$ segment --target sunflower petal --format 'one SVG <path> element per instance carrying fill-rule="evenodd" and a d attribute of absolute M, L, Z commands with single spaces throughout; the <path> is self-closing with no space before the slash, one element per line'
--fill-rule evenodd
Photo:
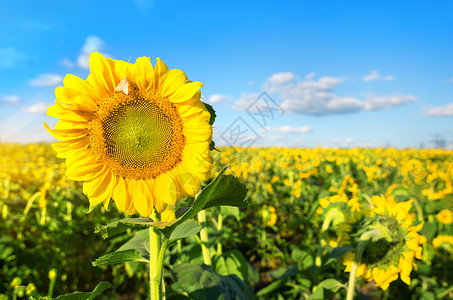
<path fill-rule="evenodd" d="M 116 86 L 114 78 L 107 59 L 98 52 L 94 52 L 90 54 L 89 62 L 91 73 L 91 78 L 96 87 L 100 92 L 103 97 L 113 94 Z"/>

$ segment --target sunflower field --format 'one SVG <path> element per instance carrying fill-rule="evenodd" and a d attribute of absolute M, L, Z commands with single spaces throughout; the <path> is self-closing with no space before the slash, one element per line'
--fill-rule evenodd
<path fill-rule="evenodd" d="M 213 180 L 225 165 L 228 172 L 234 174 L 247 186 L 247 207 L 224 206 L 207 209 L 204 220 L 192 221 L 185 238 L 171 244 L 163 262 L 166 299 L 336 299 L 345 298 L 351 285 L 357 299 L 448 299 L 453 297 L 453 152 L 442 150 L 350 149 L 220 148 L 214 155 Z M 85 299 L 146 299 L 148 295 L 148 267 L 141 260 L 132 260 L 122 264 L 101 264 L 96 258 L 123 249 L 143 232 L 128 228 L 124 235 L 115 235 L 103 240 L 100 226 L 122 219 L 125 215 L 117 210 L 115 204 L 110 204 L 109 212 L 101 205 L 88 211 L 88 202 L 79 182 L 66 180 L 64 160 L 56 158 L 53 148 L 47 144 L 18 145 L 14 144 L 0 144 L 0 299 L 52 299 L 64 294 L 78 295 Z M 194 200 L 187 196 L 176 208 Z"/>

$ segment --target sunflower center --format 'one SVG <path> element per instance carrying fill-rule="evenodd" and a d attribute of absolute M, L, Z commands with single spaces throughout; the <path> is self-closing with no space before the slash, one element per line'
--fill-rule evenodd
<path fill-rule="evenodd" d="M 182 129 L 182 122 L 175 106 L 158 94 L 150 91 L 142 92 L 131 84 L 128 88 L 127 94 L 122 91 L 117 91 L 102 102 L 96 114 L 96 118 L 91 121 L 91 137 L 90 144 L 94 151 L 116 174 L 125 178 L 142 179 L 154 178 L 172 169 L 181 161 L 185 140 Z"/>

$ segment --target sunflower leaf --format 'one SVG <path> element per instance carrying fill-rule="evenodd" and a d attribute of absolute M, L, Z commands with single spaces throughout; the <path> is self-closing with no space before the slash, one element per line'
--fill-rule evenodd
<path fill-rule="evenodd" d="M 107 289 L 111 287 L 112 286 L 109 282 L 103 281 L 101 281 L 94 289 L 92 292 L 76 292 L 69 294 L 61 295 L 56 298 L 52 298 L 52 299 L 59 300 L 87 300 L 85 299 L 91 300 L 100 295 Z"/>
<path fill-rule="evenodd" d="M 107 254 L 98 258 L 94 261 L 92 263 L 93 266 L 101 266 L 114 264 L 121 263 L 129 261 L 140 261 L 144 262 L 148 261 L 144 259 L 141 253 L 134 249 L 128 249 L 130 250 L 119 251 Z"/>
<path fill-rule="evenodd" d="M 215 206 L 221 206 L 221 205 L 242 207 L 247 205 L 245 198 L 247 193 L 247 189 L 234 175 L 224 175 L 227 167 L 222 169 L 217 177 L 201 191 L 194 201 L 191 207 L 184 212 L 179 218 L 171 222 L 155 222 L 151 225 L 156 228 L 161 229 L 163 234 L 167 236 L 170 236 L 173 230 L 180 224 L 196 215 L 202 210 Z"/>
<path fill-rule="evenodd" d="M 104 239 L 117 235 L 124 232 L 129 228 L 134 229 L 140 229 L 145 226 L 149 226 L 153 221 L 149 218 L 130 218 L 118 220 L 103 226 L 99 226 L 95 229 L 95 233 L 100 233 Z"/>
<path fill-rule="evenodd" d="M 209 124 L 212 125 L 213 125 L 215 121 L 216 115 L 215 111 L 211 105 L 204 102 L 203 103 L 206 107 L 206 108 L 210 114 L 210 119 Z"/>

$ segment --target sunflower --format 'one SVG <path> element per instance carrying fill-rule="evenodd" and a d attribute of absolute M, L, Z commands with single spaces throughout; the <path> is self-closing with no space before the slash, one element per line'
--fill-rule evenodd
<path fill-rule="evenodd" d="M 425 243 L 428 239 L 418 233 L 423 226 L 423 223 L 414 226 L 414 219 L 409 212 L 412 206 L 412 200 L 398 203 L 394 201 L 392 196 L 373 196 L 371 199 L 373 206 L 368 209 L 363 208 L 361 216 L 356 215 L 354 218 L 348 218 L 346 222 L 337 226 L 343 230 L 343 236 L 356 250 L 347 253 L 344 258 L 343 263 L 346 267 L 345 271 L 350 272 L 356 255 L 358 244 L 366 242 L 361 259 L 358 264 L 356 276 L 365 278 L 368 282 L 374 280 L 376 284 L 384 290 L 388 288 L 390 283 L 400 277 L 402 281 L 409 285 L 410 283 L 410 274 L 415 264 L 415 258 L 421 259 L 422 248 L 421 244 Z"/>
<path fill-rule="evenodd" d="M 448 225 L 453 223 L 453 213 L 451 210 L 447 209 L 443 209 L 436 216 L 438 221 L 443 224 Z"/>
<path fill-rule="evenodd" d="M 440 252 L 443 251 L 453 257 L 453 236 L 449 235 L 440 235 L 435 238 L 434 238 L 432 242 L 433 246 L 436 250 Z"/>
<path fill-rule="evenodd" d="M 90 55 L 89 63 L 91 73 L 85 81 L 69 73 L 64 80 L 64 87 L 56 87 L 56 104 L 48 108 L 47 115 L 60 119 L 53 130 L 45 122 L 44 125 L 58 141 L 52 145 L 58 156 L 66 159 L 66 174 L 69 179 L 83 182 L 83 192 L 88 196 L 92 208 L 102 202 L 107 209 L 111 198 L 114 200 L 118 209 L 131 215 L 138 211 L 144 217 L 150 216 L 154 208 L 160 213 L 166 209 L 167 204 L 174 205 L 176 201 L 188 195 L 194 196 L 200 190 L 201 180 L 208 180 L 211 175 L 212 161 L 210 154 L 210 145 L 212 138 L 211 114 L 200 99 L 202 83 L 189 81 L 183 71 L 176 69 L 171 70 L 158 58 L 153 68 L 149 57 L 139 57 L 134 64 L 118 60 L 104 58 L 100 53 L 95 52 Z"/>

